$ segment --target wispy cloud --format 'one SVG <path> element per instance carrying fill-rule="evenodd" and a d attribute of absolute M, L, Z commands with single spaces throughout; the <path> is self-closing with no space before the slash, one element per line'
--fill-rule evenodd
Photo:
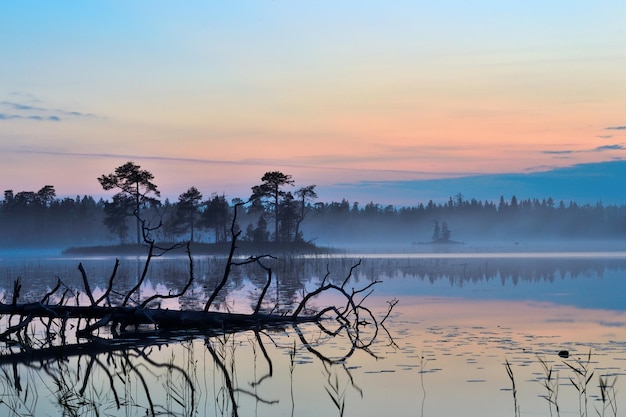
<path fill-rule="evenodd" d="M 112 159 L 122 159 L 138 161 L 145 160 L 176 162 L 210 165 L 252 166 L 311 169 L 325 171 L 350 172 L 370 173 L 405 174 L 424 176 L 454 177 L 472 175 L 481 175 L 474 172 L 419 171 L 413 170 L 385 169 L 349 167 L 333 165 L 329 166 L 320 166 L 312 164 L 302 163 L 287 163 L 283 160 L 271 159 L 259 159 L 225 160 L 163 156 L 157 155 L 118 154 L 112 153 L 87 153 L 24 148 L 18 149 L 10 149 L 0 147 L 0 153 L 4 153 L 13 152 L 17 153 L 72 157 L 81 158 Z"/>
<path fill-rule="evenodd" d="M 24 110 L 43 111 L 47 111 L 48 109 L 43 108 L 14 102 L 6 101 L 2 101 L 0 104 L 14 109 L 15 110 Z"/>
<path fill-rule="evenodd" d="M 38 154 L 56 156 L 63 156 L 83 158 L 108 158 L 134 160 L 156 160 L 191 163 L 212 164 L 235 165 L 262 165 L 263 161 L 242 161 L 220 160 L 193 158 L 169 157 L 168 156 L 127 154 L 105 153 L 73 152 L 38 149 L 21 148 L 23 149 L 0 149 L 3 153 L 12 152 L 30 154 Z"/>
<path fill-rule="evenodd" d="M 34 96 L 28 96 L 13 94 L 11 95 L 19 99 L 23 97 L 23 100 L 17 101 L 0 101 L 0 109 L 6 109 L 0 115 L 0 120 L 13 120 L 17 119 L 41 121 L 51 121 L 58 122 L 68 118 L 99 118 L 95 114 L 59 108 L 36 106 L 25 102 L 39 101 L 32 98 Z"/>
<path fill-rule="evenodd" d="M 552 155 L 552 154 L 556 155 L 571 154 L 575 152 L 571 150 L 545 150 L 547 151 L 542 151 L 543 154 L 548 154 Z"/>
<path fill-rule="evenodd" d="M 613 145 L 608 145 L 600 146 L 594 149 L 595 152 L 600 152 L 612 150 L 623 150 L 625 149 L 623 145 L 619 144 L 615 144 Z"/>
<path fill-rule="evenodd" d="M 595 148 L 583 150 L 573 150 L 569 149 L 565 150 L 546 150 L 540 152 L 548 155 L 569 155 L 577 153 L 585 153 L 598 152 L 626 150 L 623 144 L 612 144 L 610 145 L 605 145 L 599 146 Z"/>
<path fill-rule="evenodd" d="M 524 169 L 524 172 L 540 172 L 554 169 L 558 168 L 558 166 L 552 165 L 539 165 L 530 167 Z"/>
<path fill-rule="evenodd" d="M 626 322 L 622 322 L 614 321 L 613 322 L 609 321 L 600 321 L 599 324 L 606 327 L 616 327 L 620 328 L 622 327 L 626 327 Z"/>
<path fill-rule="evenodd" d="M 606 130 L 626 130 L 626 126 L 613 126 L 611 127 L 607 127 Z"/>
<path fill-rule="evenodd" d="M 12 114 L 0 113 L 0 120 L 24 119 L 30 120 L 43 121 L 52 121 L 56 122 L 61 121 L 61 118 L 57 116 L 53 116 L 31 115 L 27 116 L 27 115 Z"/>
<path fill-rule="evenodd" d="M 24 101 L 35 102 L 39 102 L 41 101 L 38 97 L 33 94 L 28 92 L 17 91 L 13 91 L 8 93 L 9 96 L 16 97 L 20 100 Z"/>

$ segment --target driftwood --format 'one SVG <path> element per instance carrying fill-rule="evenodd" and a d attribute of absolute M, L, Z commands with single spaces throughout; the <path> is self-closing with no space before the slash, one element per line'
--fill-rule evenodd
<path fill-rule="evenodd" d="M 231 227 L 231 246 L 222 278 L 206 301 L 203 309 L 197 311 L 164 309 L 152 306 L 161 300 L 183 297 L 194 282 L 194 267 L 189 242 L 165 247 L 157 245 L 152 235 L 161 225 L 153 227 L 141 219 L 144 241 L 147 246 L 147 257 L 141 274 L 136 284 L 124 294 L 117 293 L 113 287 L 120 260 L 116 260 L 107 288 L 99 298 L 95 298 L 90 286 L 88 277 L 82 263 L 78 265 L 88 303 L 82 302 L 59 281 L 55 287 L 36 302 L 20 302 L 21 282 L 15 280 L 11 302 L 0 303 L 0 339 L 10 346 L 17 346 L 22 355 L 35 355 L 35 350 L 61 346 L 70 347 L 68 336 L 74 336 L 78 342 L 67 353 L 74 349 L 79 352 L 80 339 L 86 339 L 85 343 L 101 338 L 102 331 L 121 341 L 124 334 L 139 327 L 154 333 L 173 331 L 219 331 L 228 333 L 239 330 L 256 330 L 269 327 L 310 322 L 319 323 L 321 328 L 329 334 L 334 333 L 325 329 L 322 322 L 327 319 L 335 319 L 340 328 L 358 327 L 367 324 L 374 324 L 377 334 L 378 323 L 371 311 L 361 304 L 379 281 L 372 282 L 360 289 L 346 289 L 353 272 L 360 262 L 353 266 L 340 286 L 329 282 L 329 272 L 317 289 L 302 295 L 301 301 L 291 313 L 261 312 L 261 307 L 272 280 L 272 270 L 262 263 L 271 255 L 254 256 L 241 260 L 234 260 L 239 232 L 236 227 L 237 211 L 236 205 Z M 259 296 L 252 314 L 229 313 L 211 310 L 216 299 L 228 281 L 232 268 L 254 262 L 267 272 L 267 281 Z M 151 259 L 185 246 L 188 259 L 189 270 L 187 282 L 178 293 L 155 294 L 143 300 L 138 299 L 138 293 L 146 278 Z M 312 313 L 307 304 L 316 296 L 330 291 L 337 292 L 345 298 L 345 306 L 328 306 Z M 32 324 L 38 324 L 46 330 L 47 340 L 39 340 L 33 344 Z M 356 346 L 367 349 L 367 343 L 357 340 Z M 390 302 L 388 315 L 397 301 Z M 122 301 L 111 302 L 112 294 Z"/>
<path fill-rule="evenodd" d="M 345 408 L 345 391 L 350 387 L 362 397 L 363 393 L 352 374 L 348 361 L 355 352 L 362 351 L 376 357 L 359 339 L 359 329 L 342 327 L 341 352 L 336 358 L 329 358 L 319 350 L 324 344 L 324 339 L 293 324 L 292 328 L 295 332 L 292 345 L 279 345 L 275 343 L 272 333 L 264 330 L 252 329 L 244 335 L 234 330 L 230 332 L 162 332 L 158 335 L 132 332 L 126 332 L 113 340 L 94 337 L 83 343 L 64 345 L 0 356 L 0 410 L 9 409 L 9 415 L 22 416 L 38 415 L 38 410 L 49 410 L 51 406 L 58 407 L 62 415 L 100 415 L 102 410 L 126 409 L 126 415 L 175 416 L 204 415 L 203 403 L 220 403 L 222 415 L 240 416 L 240 402 L 250 399 L 255 403 L 270 406 L 278 405 L 276 385 L 269 385 L 274 377 L 291 379 L 291 409 L 294 416 L 293 373 L 298 357 L 314 358 L 322 366 L 327 382 L 319 388 L 325 390 L 331 405 L 341 410 Z M 197 373 L 202 371 L 196 360 L 189 361 L 182 356 L 176 361 L 169 355 L 153 356 L 154 347 L 176 351 L 171 345 L 176 342 L 190 353 L 197 349 L 199 339 L 208 354 L 205 365 L 213 364 L 212 378 L 218 389 L 210 390 L 196 384 L 203 378 Z M 243 339 L 250 347 L 255 365 L 264 370 L 251 381 L 241 379 L 234 364 L 235 352 Z M 40 374 L 53 389 L 49 392 L 37 393 L 43 386 L 29 377 L 34 373 Z M 289 360 L 289 375 L 281 374 L 284 367 L 274 365 L 274 359 L 285 361 L 287 351 Z M 339 375 L 347 383 L 339 387 Z M 301 381 L 311 390 L 310 381 Z M 51 400 L 52 405 L 36 404 Z M 155 380 L 170 382 L 155 384 Z M 306 334 L 315 339 L 308 341 Z"/>

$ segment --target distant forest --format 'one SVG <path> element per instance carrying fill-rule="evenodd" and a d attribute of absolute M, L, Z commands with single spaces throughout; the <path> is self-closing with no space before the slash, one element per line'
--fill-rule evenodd
<path fill-rule="evenodd" d="M 153 234 L 162 242 L 191 241 L 212 243 L 228 241 L 234 214 L 237 207 L 236 227 L 241 241 L 262 242 L 284 242 L 307 241 L 330 246 L 374 246 L 378 244 L 406 245 L 418 242 L 504 240 L 510 242 L 527 239 L 626 239 L 626 206 L 604 206 L 599 202 L 593 205 L 559 201 L 549 198 L 518 200 L 515 196 L 494 201 L 467 200 L 460 192 L 444 203 L 427 202 L 408 207 L 398 207 L 371 202 L 362 204 L 344 199 L 339 202 L 318 202 L 314 185 L 297 188 L 291 176 L 277 171 L 265 173 L 259 184 L 252 186 L 250 196 L 229 199 L 224 195 L 210 194 L 207 198 L 193 186 L 183 192 L 176 201 L 162 200 L 150 173 L 130 162 L 99 178 L 103 189 L 119 191 L 109 201 L 88 196 L 57 198 L 54 186 L 46 185 L 37 191 L 20 191 L 6 190 L 0 206 L 0 246 L 6 248 L 34 248 L 103 245 L 137 242 L 141 240 L 135 230 L 138 217 L 154 227 Z"/>

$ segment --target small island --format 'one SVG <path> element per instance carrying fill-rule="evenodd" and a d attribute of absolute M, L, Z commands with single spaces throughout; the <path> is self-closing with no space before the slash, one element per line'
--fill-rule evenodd
<path fill-rule="evenodd" d="M 442 221 L 440 226 L 439 222 L 436 218 L 433 222 L 433 233 L 431 241 L 427 242 L 414 242 L 413 244 L 425 245 L 426 244 L 441 244 L 445 245 L 450 244 L 464 244 L 461 242 L 455 241 L 451 239 L 452 232 L 448 225 L 447 221 Z"/>

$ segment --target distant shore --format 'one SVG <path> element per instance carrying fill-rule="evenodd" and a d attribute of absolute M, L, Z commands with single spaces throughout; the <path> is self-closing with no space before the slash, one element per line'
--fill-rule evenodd
<path fill-rule="evenodd" d="M 269 242 L 257 243 L 242 241 L 237 242 L 236 256 L 267 255 L 280 256 L 286 254 L 297 255 L 386 254 L 435 254 L 448 253 L 471 254 L 490 253 L 534 253 L 583 252 L 587 253 L 600 252 L 626 252 L 626 240 L 618 239 L 607 240 L 593 239 L 578 240 L 556 239 L 550 240 L 538 239 L 514 241 L 482 239 L 484 240 L 459 241 L 444 243 L 427 241 L 391 242 L 324 242 L 320 244 L 314 244 L 310 242 Z M 30 246 L 25 247 L 21 246 L 0 247 L 0 258 L 30 257 L 81 256 L 141 256 L 147 254 L 149 248 L 145 245 L 129 244 L 105 244 L 103 245 L 85 245 L 68 247 Z M 226 256 L 230 249 L 230 242 L 224 243 L 192 243 L 191 248 L 192 255 L 205 255 Z M 173 255 L 186 255 L 184 247 L 168 252 Z M 173 242 L 162 242 L 159 246 L 170 247 Z"/>
<path fill-rule="evenodd" d="M 435 240 L 437 241 L 416 242 L 412 242 L 413 245 L 463 245 L 466 243 L 452 240 Z"/>
<path fill-rule="evenodd" d="M 254 242 L 238 241 L 237 245 L 236 255 L 282 254 L 286 253 L 293 254 L 322 254 L 337 253 L 341 250 L 327 247 L 319 247 L 309 242 L 266 242 L 258 243 Z M 70 247 L 62 251 L 63 255 L 143 255 L 147 254 L 148 246 L 135 244 L 119 244 L 117 245 L 107 245 L 85 246 Z M 205 243 L 193 242 L 190 246 L 191 253 L 195 255 L 228 255 L 231 247 L 231 242 L 215 243 Z M 187 246 L 183 245 L 167 252 L 173 254 L 184 254 Z M 175 244 L 171 242 L 164 242 L 156 245 L 161 248 L 167 248 L 171 247 Z"/>

